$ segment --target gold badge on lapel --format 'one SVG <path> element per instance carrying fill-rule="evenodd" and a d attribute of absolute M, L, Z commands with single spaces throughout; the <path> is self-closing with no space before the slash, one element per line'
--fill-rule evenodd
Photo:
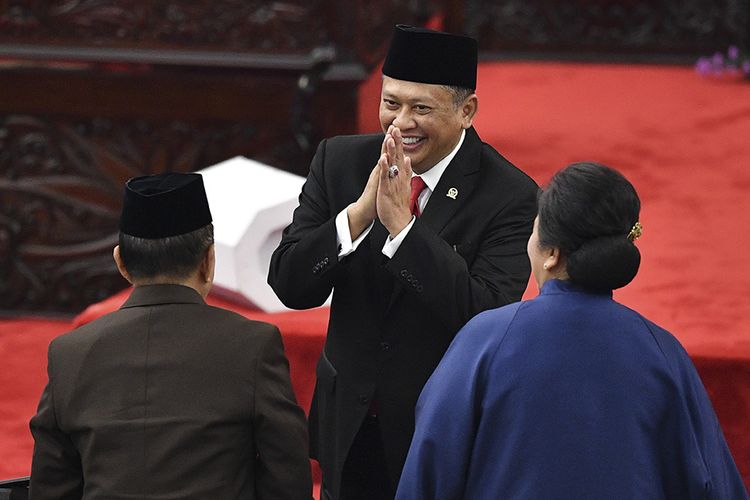
<path fill-rule="evenodd" d="M 458 195 L 458 191 L 455 187 L 451 187 L 446 194 L 446 196 L 454 200 L 456 199 Z"/>

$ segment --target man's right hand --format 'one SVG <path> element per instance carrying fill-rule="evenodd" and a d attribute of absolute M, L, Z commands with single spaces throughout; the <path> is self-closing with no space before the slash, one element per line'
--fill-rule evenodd
<path fill-rule="evenodd" d="M 349 224 L 349 228 L 352 241 L 356 240 L 367 227 L 369 227 L 377 215 L 376 204 L 376 197 L 378 189 L 379 175 L 379 167 L 376 165 L 371 172 L 366 185 L 358 200 L 347 207 L 347 216 Z"/>
<path fill-rule="evenodd" d="M 376 202 L 379 185 L 379 169 L 377 161 L 375 166 L 371 172 L 366 185 L 358 200 L 347 207 L 347 215 L 349 223 L 350 234 L 352 241 L 357 239 L 366 228 L 374 221 L 377 216 Z M 392 132 L 395 127 L 391 124 L 385 134 L 381 148 L 381 158 L 385 157 L 387 161 L 387 143 L 389 138 L 392 138 Z"/>

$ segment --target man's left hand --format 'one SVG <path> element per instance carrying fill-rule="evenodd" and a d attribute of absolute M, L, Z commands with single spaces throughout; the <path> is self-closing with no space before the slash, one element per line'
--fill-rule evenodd
<path fill-rule="evenodd" d="M 381 222 L 388 230 L 391 237 L 395 237 L 399 233 L 409 224 L 412 218 L 409 205 L 411 190 L 411 181 L 412 171 L 410 158 L 404 155 L 401 131 L 395 127 L 389 127 L 385 140 L 386 155 L 382 156 L 378 162 L 380 173 L 376 204 L 378 217 Z M 390 165 L 395 165 L 399 172 L 397 176 L 389 176 L 389 169 Z"/>

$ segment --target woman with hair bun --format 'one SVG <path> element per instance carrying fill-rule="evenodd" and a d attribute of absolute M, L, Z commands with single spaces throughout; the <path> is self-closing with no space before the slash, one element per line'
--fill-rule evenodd
<path fill-rule="evenodd" d="M 539 197 L 538 215 L 527 249 L 540 294 L 534 299 L 479 313 L 458 334 L 425 387 L 417 404 L 416 429 L 396 497 L 401 500 L 422 499 L 748 499 L 747 492 L 729 451 L 710 402 L 692 362 L 679 342 L 668 332 L 612 299 L 612 290 L 627 285 L 637 273 L 641 257 L 635 241 L 641 234 L 640 201 L 632 185 L 616 170 L 594 163 L 575 163 L 557 173 Z"/>

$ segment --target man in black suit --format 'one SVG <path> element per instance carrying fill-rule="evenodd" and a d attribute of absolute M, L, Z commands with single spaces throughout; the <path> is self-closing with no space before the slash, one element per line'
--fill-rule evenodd
<path fill-rule="evenodd" d="M 472 38 L 397 25 L 384 66 L 380 118 L 384 134 L 342 137 L 324 140 L 318 148 L 291 223 L 272 257 L 268 280 L 280 299 L 292 309 L 320 306 L 333 290 L 330 320 L 325 347 L 317 366 L 317 383 L 310 415 L 311 451 L 323 469 L 322 499 L 392 499 L 413 433 L 415 404 L 422 388 L 460 327 L 478 312 L 519 300 L 531 273 L 525 249 L 536 211 L 536 184 L 480 139 L 471 125 L 477 109 L 476 83 L 477 47 Z"/>
<path fill-rule="evenodd" d="M 126 184 L 119 245 L 113 251 L 120 273 L 136 287 L 121 309 L 54 340 L 49 347 L 48 366 L 49 381 L 30 425 L 35 441 L 30 486 L 30 499 L 282 499 L 311 499 L 312 489 L 305 418 L 295 400 L 279 331 L 274 325 L 249 320 L 237 314 L 207 305 L 204 300 L 212 284 L 215 258 L 212 221 L 201 175 L 169 173 L 132 179 Z"/>

